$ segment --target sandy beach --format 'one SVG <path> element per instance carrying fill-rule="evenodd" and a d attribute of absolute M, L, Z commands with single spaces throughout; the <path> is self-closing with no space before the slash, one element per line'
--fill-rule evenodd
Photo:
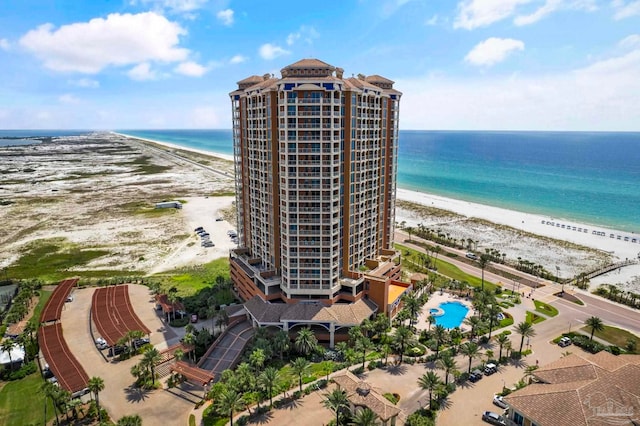
<path fill-rule="evenodd" d="M 226 239 L 226 230 L 233 228 L 233 165 L 231 156 L 157 141 L 110 133 L 100 135 L 100 150 L 91 138 L 69 138 L 56 143 L 4 149 L 11 155 L 0 181 L 0 198 L 13 201 L 0 210 L 0 217 L 6 224 L 0 236 L 5 251 L 0 256 L 0 267 L 9 266 L 34 241 L 61 237 L 81 247 L 107 249 L 110 255 L 92 261 L 86 268 L 119 266 L 124 269 L 155 273 L 207 261 L 227 255 L 231 242 Z M 520 212 L 403 189 L 397 189 L 396 223 L 415 227 L 419 225 L 440 230 L 461 241 L 474 240 L 480 253 L 486 248 L 496 248 L 507 255 L 508 260 L 525 259 L 541 265 L 565 278 L 617 261 L 637 258 L 640 248 L 640 235 L 538 215 Z M 639 291 L 640 264 L 594 279 L 592 287 L 602 284 L 616 284 L 623 288 Z M 182 210 L 166 215 L 149 214 L 146 210 L 156 201 L 168 197 L 186 201 Z M 215 248 L 203 248 L 192 232 L 197 225 L 211 230 Z M 74 209 L 51 209 L 51 205 L 61 206 L 66 203 Z M 215 222 L 217 216 L 224 216 L 225 222 Z M 217 192 L 227 196 L 207 196 Z"/>

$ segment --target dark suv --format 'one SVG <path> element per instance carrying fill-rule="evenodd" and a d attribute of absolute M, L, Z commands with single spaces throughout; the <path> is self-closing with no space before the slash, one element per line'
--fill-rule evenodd
<path fill-rule="evenodd" d="M 477 369 L 476 369 L 472 371 L 469 376 L 469 380 L 472 382 L 476 382 L 482 379 L 483 376 L 481 371 Z"/>

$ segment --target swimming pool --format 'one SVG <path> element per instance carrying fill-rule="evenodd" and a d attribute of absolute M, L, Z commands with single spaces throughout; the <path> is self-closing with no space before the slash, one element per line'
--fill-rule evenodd
<path fill-rule="evenodd" d="M 439 305 L 439 308 L 443 311 L 443 315 L 435 316 L 435 325 L 441 325 L 448 329 L 459 327 L 470 309 L 462 303 L 453 301 L 455 302 L 444 302 Z"/>

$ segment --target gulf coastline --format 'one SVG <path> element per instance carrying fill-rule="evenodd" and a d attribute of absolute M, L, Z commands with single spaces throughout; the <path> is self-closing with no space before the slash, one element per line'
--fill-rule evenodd
<path fill-rule="evenodd" d="M 398 163 L 398 187 L 404 190 L 506 209 L 518 212 L 537 214 L 548 218 L 600 226 L 636 234 L 640 234 L 640 133 L 562 132 L 504 132 L 400 131 Z M 233 155 L 231 130 L 173 130 L 161 131 L 125 130 L 119 132 L 134 137 L 210 153 L 228 159 Z"/>

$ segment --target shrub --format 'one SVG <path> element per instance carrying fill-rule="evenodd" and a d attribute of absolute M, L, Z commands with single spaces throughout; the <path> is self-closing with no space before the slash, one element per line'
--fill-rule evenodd
<path fill-rule="evenodd" d="M 37 371 L 37 367 L 34 361 L 24 364 L 18 369 L 13 371 L 5 369 L 2 373 L 3 379 L 9 381 L 20 380 L 31 374 L 35 373 Z"/>
<path fill-rule="evenodd" d="M 361 365 L 350 372 L 356 375 L 360 375 L 360 374 L 364 373 L 364 370 Z"/>
<path fill-rule="evenodd" d="M 606 351 L 611 353 L 614 355 L 619 355 L 622 353 L 622 349 L 614 345 L 610 345 L 605 349 Z"/>
<path fill-rule="evenodd" d="M 368 365 L 367 367 L 370 371 L 380 367 L 381 366 L 381 362 L 377 361 L 371 361 Z"/>
<path fill-rule="evenodd" d="M 589 352 L 594 354 L 599 352 L 605 349 L 604 345 L 596 341 L 589 340 L 589 338 L 581 335 L 576 335 L 572 340 L 573 344 Z"/>
<path fill-rule="evenodd" d="M 394 405 L 398 403 L 399 399 L 399 395 L 394 393 L 395 394 L 389 393 L 385 393 L 383 396 L 392 403 L 394 404 Z"/>
<path fill-rule="evenodd" d="M 296 399 L 300 399 L 302 395 L 302 393 L 298 390 L 297 390 L 293 392 L 293 398 Z"/>
<path fill-rule="evenodd" d="M 182 318 L 178 318 L 169 322 L 169 325 L 172 327 L 176 327 L 176 328 L 185 326 L 189 323 L 189 319 L 188 316 L 186 316 Z"/>

